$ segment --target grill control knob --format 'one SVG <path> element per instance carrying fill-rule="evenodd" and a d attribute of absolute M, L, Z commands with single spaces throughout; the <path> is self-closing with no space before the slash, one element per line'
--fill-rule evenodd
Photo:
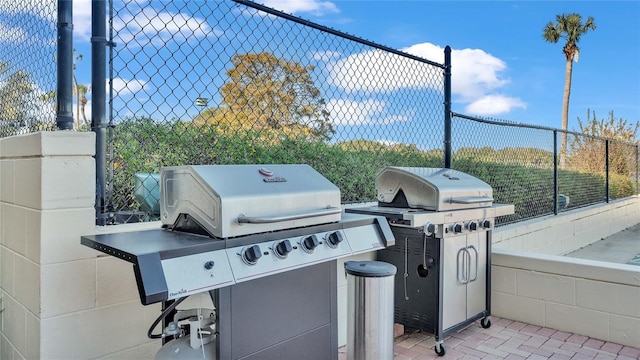
<path fill-rule="evenodd" d="M 485 220 L 483 221 L 482 222 L 482 228 L 487 229 L 491 228 L 491 222 L 489 220 Z"/>
<path fill-rule="evenodd" d="M 433 235 L 435 233 L 436 229 L 436 228 L 435 224 L 428 222 L 424 229 L 427 236 Z"/>
<path fill-rule="evenodd" d="M 326 240 L 327 240 L 327 244 L 332 248 L 336 248 L 344 239 L 342 235 L 339 231 L 336 231 L 329 234 Z"/>
<path fill-rule="evenodd" d="M 262 255 L 259 245 L 254 245 L 244 249 L 242 252 L 242 258 L 245 263 L 249 265 L 255 265 L 258 261 Z"/>
<path fill-rule="evenodd" d="M 285 239 L 285 240 L 278 242 L 277 243 L 274 248 L 274 254 L 279 258 L 286 258 L 288 254 L 292 251 L 292 246 L 290 241 Z"/>
<path fill-rule="evenodd" d="M 207 270 L 211 270 L 214 266 L 215 262 L 211 260 L 206 262 L 205 261 L 204 268 Z"/>
<path fill-rule="evenodd" d="M 463 228 L 462 229 L 462 225 L 458 223 L 454 223 L 452 227 L 453 232 L 457 234 L 457 233 L 461 233 Z"/>
<path fill-rule="evenodd" d="M 314 250 L 319 244 L 316 234 L 305 237 L 301 242 L 301 245 L 303 250 L 308 253 L 312 253 Z"/>
<path fill-rule="evenodd" d="M 470 221 L 467 225 L 467 227 L 470 231 L 474 231 L 478 229 L 478 223 L 474 221 Z"/>

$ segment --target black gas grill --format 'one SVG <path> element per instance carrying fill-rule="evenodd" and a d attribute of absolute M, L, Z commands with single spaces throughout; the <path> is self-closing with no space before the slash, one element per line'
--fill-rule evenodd
<path fill-rule="evenodd" d="M 491 232 L 497 216 L 512 214 L 515 206 L 494 204 L 492 187 L 484 182 L 465 173 L 449 169 L 386 167 L 376 177 L 376 189 L 378 193 L 378 206 L 348 209 L 347 212 L 386 216 L 396 240 L 396 245 L 377 252 L 378 260 L 394 264 L 398 269 L 395 279 L 395 321 L 408 327 L 433 333 L 436 338 L 436 352 L 441 356 L 445 354 L 443 339 L 447 334 L 465 327 L 480 318 L 483 327 L 490 327 Z"/>

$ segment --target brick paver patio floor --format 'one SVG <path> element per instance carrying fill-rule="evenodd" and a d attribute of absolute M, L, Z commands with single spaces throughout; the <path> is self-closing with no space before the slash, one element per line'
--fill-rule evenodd
<path fill-rule="evenodd" d="M 394 360 L 455 359 L 532 359 L 573 359 L 577 360 L 588 359 L 640 359 L 640 349 L 594 339 L 588 337 L 503 319 L 492 316 L 492 326 L 484 330 L 478 323 L 474 324 L 459 332 L 448 336 L 444 341 L 446 353 L 443 357 L 438 357 L 434 351 L 435 340 L 432 334 L 417 332 L 403 334 L 395 339 L 394 351 L 395 355 Z M 346 360 L 346 348 L 339 348 L 339 360 Z"/>

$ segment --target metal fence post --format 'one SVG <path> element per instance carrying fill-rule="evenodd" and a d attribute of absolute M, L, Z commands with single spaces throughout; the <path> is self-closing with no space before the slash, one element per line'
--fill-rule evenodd
<path fill-rule="evenodd" d="M 57 4 L 58 8 L 57 17 L 57 85 L 56 124 L 58 129 L 63 130 L 73 130 L 74 126 L 73 111 L 72 112 L 73 100 L 73 83 L 72 79 L 73 71 L 73 25 L 72 0 L 58 0 Z"/>
<path fill-rule="evenodd" d="M 638 159 L 639 161 L 638 156 L 638 145 L 636 145 L 636 195 L 638 195 L 638 177 L 640 174 L 638 174 Z"/>
<path fill-rule="evenodd" d="M 610 143 L 608 139 L 606 139 L 605 142 L 605 188 L 606 186 L 605 193 L 605 199 L 606 203 L 609 203 L 610 192 L 609 185 L 610 176 L 609 175 L 610 170 L 609 167 L 609 143 Z"/>
<path fill-rule="evenodd" d="M 553 148 L 553 182 L 554 190 L 553 201 L 554 215 L 558 215 L 559 210 L 558 197 L 559 193 L 558 192 L 558 163 L 557 134 L 557 130 L 553 130 L 553 139 L 554 143 Z"/>
<path fill-rule="evenodd" d="M 91 39 L 92 69 L 92 121 L 91 125 L 92 131 L 96 133 L 96 152 L 95 156 L 96 174 L 96 199 L 95 203 L 96 213 L 96 225 L 106 225 L 107 214 L 105 212 L 106 184 L 106 73 L 106 47 L 107 43 L 106 34 L 106 0 L 92 0 L 92 35 Z"/>
<path fill-rule="evenodd" d="M 452 149 L 451 142 L 452 137 L 451 128 L 452 124 L 451 123 L 451 47 L 446 45 L 444 52 L 445 57 L 444 70 L 444 168 L 451 168 Z"/>

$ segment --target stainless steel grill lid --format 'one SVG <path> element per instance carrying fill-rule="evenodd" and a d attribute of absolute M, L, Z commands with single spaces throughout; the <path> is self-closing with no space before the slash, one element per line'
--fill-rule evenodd
<path fill-rule="evenodd" d="M 162 168 L 161 173 L 161 186 L 160 203 L 162 224 L 168 227 L 174 227 L 186 217 L 204 228 L 209 235 L 224 238 L 319 224 L 341 221 L 340 192 L 337 187 L 308 165 L 295 165 L 192 165 Z"/>
<path fill-rule="evenodd" d="M 493 191 L 490 185 L 477 178 L 465 173 L 451 169 L 437 168 L 405 167 L 386 167 L 378 174 L 375 183 L 380 206 L 417 208 L 436 211 L 442 211 L 491 207 L 493 202 Z"/>

